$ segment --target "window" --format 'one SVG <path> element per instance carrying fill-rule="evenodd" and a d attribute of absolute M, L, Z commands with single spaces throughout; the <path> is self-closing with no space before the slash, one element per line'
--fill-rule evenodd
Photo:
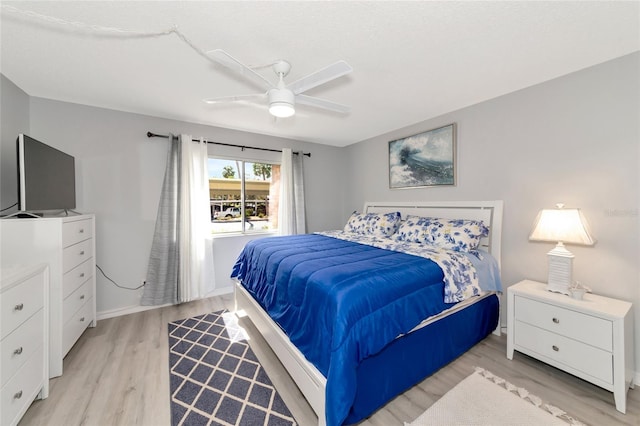
<path fill-rule="evenodd" d="M 208 161 L 210 202 L 212 233 L 217 234 L 245 232 L 261 232 L 277 230 L 280 168 L 280 164 L 254 162 L 216 158 L 210 157 Z"/>

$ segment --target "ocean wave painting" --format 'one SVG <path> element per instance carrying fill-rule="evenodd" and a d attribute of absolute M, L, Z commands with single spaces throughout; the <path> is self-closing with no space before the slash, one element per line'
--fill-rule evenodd
<path fill-rule="evenodd" d="M 443 185 L 455 185 L 455 123 L 449 125 L 404 138 L 389 142 L 389 180 L 390 188 L 400 188 Z"/>

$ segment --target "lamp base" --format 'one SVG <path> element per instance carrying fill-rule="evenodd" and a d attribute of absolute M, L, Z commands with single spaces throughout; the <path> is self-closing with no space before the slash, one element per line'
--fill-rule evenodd
<path fill-rule="evenodd" d="M 572 280 L 572 263 L 575 256 L 565 248 L 561 241 L 560 241 L 554 249 L 547 253 L 548 257 L 548 279 L 546 288 L 548 291 L 561 293 L 566 295 L 570 294 L 569 288 L 570 288 Z"/>
<path fill-rule="evenodd" d="M 551 292 L 562 293 L 560 294 L 570 295 L 569 286 L 567 285 L 555 283 L 547 283 L 546 290 Z"/>

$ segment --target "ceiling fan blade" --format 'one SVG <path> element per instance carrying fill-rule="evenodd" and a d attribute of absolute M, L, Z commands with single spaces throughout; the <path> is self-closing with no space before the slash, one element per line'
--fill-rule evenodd
<path fill-rule="evenodd" d="M 214 60 L 220 64 L 240 74 L 247 79 L 267 89 L 275 88 L 275 85 L 261 75 L 231 56 L 222 49 L 218 49 L 207 52 L 211 57 Z"/>
<path fill-rule="evenodd" d="M 296 103 L 319 108 L 335 112 L 342 113 L 349 113 L 351 109 L 350 107 L 330 101 L 318 98 L 299 94 L 295 96 Z"/>
<path fill-rule="evenodd" d="M 310 89 L 345 75 L 353 71 L 352 67 L 342 60 L 317 71 L 287 85 L 287 88 L 297 95 Z"/>
<path fill-rule="evenodd" d="M 248 95 L 241 95 L 220 97 L 203 99 L 203 102 L 210 104 L 222 103 L 239 102 L 258 102 L 262 103 L 266 98 L 266 94 L 252 94 Z"/>

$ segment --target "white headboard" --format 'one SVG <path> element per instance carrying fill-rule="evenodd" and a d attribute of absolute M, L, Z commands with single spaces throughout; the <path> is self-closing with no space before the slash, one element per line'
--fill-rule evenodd
<path fill-rule="evenodd" d="M 427 201 L 413 202 L 365 202 L 363 213 L 383 213 L 399 211 L 404 219 L 409 215 L 428 217 L 436 217 L 450 219 L 467 219 L 482 220 L 489 229 L 489 236 L 481 240 L 479 248 L 492 254 L 498 262 L 499 267 L 501 260 L 501 239 L 503 204 L 502 200 L 492 201 L 465 201 L 431 202 Z"/>

